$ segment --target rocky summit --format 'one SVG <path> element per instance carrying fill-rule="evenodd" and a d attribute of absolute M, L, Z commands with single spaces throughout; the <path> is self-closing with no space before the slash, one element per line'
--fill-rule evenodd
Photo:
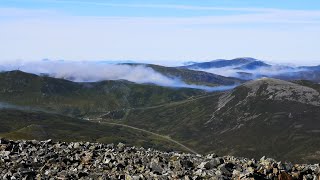
<path fill-rule="evenodd" d="M 287 162 L 278 162 L 272 159 L 263 157 L 259 160 L 228 156 L 220 157 L 214 154 L 203 155 L 172 152 L 163 152 L 151 149 L 147 149 L 135 147 L 130 147 L 120 143 L 116 145 L 85 142 L 74 142 L 70 143 L 62 142 L 53 142 L 52 140 L 40 141 L 33 140 L 29 141 L 15 141 L 0 139 L 0 179 L 128 179 L 132 179 L 136 180 L 141 179 L 277 179 L 281 180 L 296 179 L 308 179 L 312 180 L 320 178 L 320 169 L 319 164 L 310 165 L 304 164 L 294 164 Z"/>

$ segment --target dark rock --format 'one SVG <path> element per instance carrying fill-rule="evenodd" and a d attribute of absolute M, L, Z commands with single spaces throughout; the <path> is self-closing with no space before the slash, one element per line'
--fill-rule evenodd
<path fill-rule="evenodd" d="M 290 175 L 285 172 L 281 172 L 279 176 L 278 177 L 279 180 L 292 180 L 293 179 Z"/>
<path fill-rule="evenodd" d="M 189 169 L 193 168 L 194 165 L 192 164 L 194 163 L 189 160 L 181 160 L 181 166 L 187 169 Z"/>
<path fill-rule="evenodd" d="M 206 169 L 210 169 L 218 167 L 219 165 L 224 163 L 224 160 L 222 158 L 216 157 L 218 158 L 215 158 L 206 163 L 204 166 Z"/>
<path fill-rule="evenodd" d="M 293 167 L 292 163 L 285 163 L 283 166 L 285 171 L 290 172 L 291 172 Z"/>
<path fill-rule="evenodd" d="M 0 138 L 0 144 L 8 144 L 9 142 L 10 141 L 2 138 Z"/>
<path fill-rule="evenodd" d="M 84 172 L 79 172 L 78 174 L 78 178 L 80 178 L 88 176 L 88 173 Z"/>
<path fill-rule="evenodd" d="M 151 171 L 155 174 L 160 175 L 162 174 L 163 169 L 159 164 L 155 162 L 151 162 L 150 167 Z"/>
<path fill-rule="evenodd" d="M 232 176 L 232 171 L 234 170 L 230 169 L 227 165 L 226 167 L 227 164 L 221 164 L 218 168 L 222 173 L 224 175 L 229 177 Z"/>

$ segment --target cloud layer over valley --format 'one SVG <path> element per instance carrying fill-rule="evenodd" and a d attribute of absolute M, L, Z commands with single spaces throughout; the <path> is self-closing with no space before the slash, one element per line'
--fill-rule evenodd
<path fill-rule="evenodd" d="M 193 70 L 203 71 L 223 76 L 230 77 L 243 78 L 243 73 L 247 73 L 250 77 L 250 79 L 254 79 L 262 77 L 262 76 L 266 76 L 271 77 L 280 75 L 284 74 L 289 75 L 292 73 L 300 72 L 306 70 L 302 68 L 287 67 L 287 66 L 276 65 L 274 66 L 266 67 L 262 67 L 255 69 L 237 69 L 237 67 L 236 66 L 232 66 L 220 68 L 199 69 L 195 69 Z"/>
<path fill-rule="evenodd" d="M 143 65 L 116 64 L 105 62 L 88 62 L 56 61 L 44 60 L 46 61 L 30 62 L 17 61 L 13 63 L 11 62 L 0 65 L 0 70 L 3 71 L 19 70 L 30 73 L 41 75 L 45 74 L 46 75 L 57 78 L 61 78 L 71 80 L 77 82 L 93 82 L 107 80 L 125 80 L 141 84 L 155 84 L 161 86 L 180 88 L 188 88 L 199 89 L 209 91 L 220 91 L 234 88 L 236 86 L 225 86 L 213 87 L 198 85 L 187 84 L 178 78 L 174 78 L 168 77 L 154 70 L 150 67 Z"/>

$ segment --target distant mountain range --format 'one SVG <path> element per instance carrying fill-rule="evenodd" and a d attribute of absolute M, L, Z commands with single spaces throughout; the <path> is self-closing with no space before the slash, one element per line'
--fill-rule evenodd
<path fill-rule="evenodd" d="M 195 69 L 206 69 L 215 68 L 232 67 L 238 67 L 250 64 L 256 62 L 257 60 L 253 58 L 235 58 L 237 59 L 227 60 L 221 59 L 215 60 L 208 62 L 192 63 L 191 65 L 183 66 L 184 68 Z"/>
<path fill-rule="evenodd" d="M 279 65 L 269 64 L 257 59 L 251 58 L 238 58 L 230 60 L 225 60 L 221 59 L 208 62 L 193 63 L 185 66 L 181 66 L 180 68 L 197 70 L 221 75 L 229 77 L 239 78 L 245 80 L 250 80 L 259 78 L 264 77 L 270 77 L 277 78 L 285 80 L 301 80 L 299 79 L 309 80 L 317 82 L 320 82 L 320 66 L 296 66 L 298 67 L 283 65 Z"/>

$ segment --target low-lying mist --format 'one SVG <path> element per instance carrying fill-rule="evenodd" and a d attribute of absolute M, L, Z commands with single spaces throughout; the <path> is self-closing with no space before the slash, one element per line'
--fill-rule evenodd
<path fill-rule="evenodd" d="M 203 71 L 227 77 L 233 77 L 243 79 L 255 79 L 266 76 L 269 77 L 273 77 L 284 74 L 288 76 L 293 75 L 298 72 L 304 71 L 306 69 L 300 68 L 292 67 L 277 65 L 273 65 L 275 66 L 266 67 L 262 67 L 255 69 L 239 69 L 238 70 L 236 66 L 231 66 L 219 68 L 201 69 L 192 69 L 194 70 Z M 247 76 L 246 77 L 243 73 L 247 74 Z"/>
<path fill-rule="evenodd" d="M 112 64 L 99 62 L 78 62 L 56 61 L 40 61 L 38 62 L 18 62 L 12 63 L 5 65 L 0 66 L 0 70 L 4 71 L 19 70 L 26 72 L 40 75 L 45 74 L 51 77 L 60 78 L 71 80 L 77 82 L 94 82 L 106 80 L 126 80 L 137 83 L 142 84 L 149 83 L 161 86 L 180 88 L 188 88 L 199 89 L 207 91 L 221 91 L 231 89 L 236 86 L 222 86 L 214 87 L 188 84 L 182 81 L 181 79 L 168 77 L 154 70 L 150 67 L 143 65 L 116 64 Z"/>

